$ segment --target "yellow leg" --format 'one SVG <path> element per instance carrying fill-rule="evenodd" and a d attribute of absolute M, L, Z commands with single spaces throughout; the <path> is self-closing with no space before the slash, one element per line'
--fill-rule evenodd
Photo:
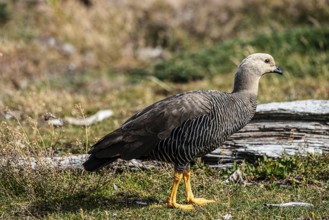
<path fill-rule="evenodd" d="M 194 198 L 194 196 L 192 192 L 190 181 L 190 175 L 191 175 L 190 171 L 185 171 L 184 170 L 183 175 L 186 191 L 186 196 L 187 202 L 191 204 L 195 204 L 201 206 L 206 205 L 208 203 L 213 203 L 217 201 L 213 200 L 209 200 L 202 198 Z"/>
<path fill-rule="evenodd" d="M 181 209 L 184 210 L 192 210 L 194 209 L 192 205 L 182 205 L 177 203 L 176 200 L 177 190 L 180 183 L 183 177 L 183 174 L 178 172 L 175 172 L 174 176 L 174 180 L 172 189 L 168 202 L 168 207 Z"/>

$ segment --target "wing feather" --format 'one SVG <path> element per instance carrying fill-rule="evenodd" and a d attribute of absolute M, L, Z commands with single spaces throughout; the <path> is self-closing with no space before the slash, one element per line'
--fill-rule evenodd
<path fill-rule="evenodd" d="M 92 154 L 99 158 L 110 158 L 115 156 L 119 156 L 124 159 L 128 160 L 134 158 L 138 158 L 145 155 L 154 149 L 160 140 L 167 138 L 175 128 L 181 126 L 184 122 L 201 116 L 208 113 L 211 109 L 210 100 L 210 91 L 194 91 L 179 94 L 162 100 L 147 107 L 127 120 L 121 127 L 104 137 L 93 146 L 90 152 Z"/>

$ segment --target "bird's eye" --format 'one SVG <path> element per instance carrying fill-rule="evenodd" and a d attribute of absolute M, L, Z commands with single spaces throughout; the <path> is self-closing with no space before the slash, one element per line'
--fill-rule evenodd
<path fill-rule="evenodd" d="M 268 59 L 269 58 L 265 59 L 265 61 L 263 62 L 268 63 L 271 61 Z"/>

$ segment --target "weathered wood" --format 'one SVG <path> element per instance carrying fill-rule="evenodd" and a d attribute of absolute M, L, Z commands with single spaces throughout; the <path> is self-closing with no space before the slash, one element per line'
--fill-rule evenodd
<path fill-rule="evenodd" d="M 272 119 L 270 118 L 277 119 L 299 120 L 306 121 L 311 120 L 328 122 L 329 118 L 329 100 L 300 100 L 302 101 L 280 102 L 275 102 L 266 104 L 262 104 L 257 106 L 257 112 L 253 120 L 262 119 Z"/>
<path fill-rule="evenodd" d="M 258 105 L 256 114 L 253 120 L 244 128 L 230 137 L 221 147 L 204 157 L 203 160 L 211 166 L 224 168 L 231 167 L 234 161 L 239 161 L 257 156 L 266 155 L 270 157 L 278 157 L 285 153 L 291 155 L 297 154 L 314 153 L 324 154 L 329 152 L 329 100 L 306 100 L 304 101 L 287 102 Z M 81 169 L 83 162 L 88 158 L 87 154 L 79 155 L 59 157 L 29 158 L 11 158 L 4 159 L 0 158 L 0 167 L 9 163 L 15 166 L 30 166 L 33 170 L 39 166 L 46 166 L 50 168 L 67 169 Z M 131 160 L 130 162 L 119 161 L 110 167 L 114 169 L 126 167 L 133 169 L 152 169 L 163 165 L 163 163 L 148 161 Z"/>
<path fill-rule="evenodd" d="M 22 168 L 22 167 L 35 170 L 46 167 L 48 169 L 57 169 L 61 170 L 74 169 L 83 169 L 82 163 L 87 160 L 89 156 L 88 154 L 81 154 L 79 155 L 62 156 L 46 157 L 31 157 L 9 158 L 0 158 L 0 168 L 6 166 L 10 166 L 16 168 Z M 142 161 L 134 159 L 130 160 L 131 161 L 126 161 L 119 159 L 110 166 L 109 165 L 109 169 L 116 170 L 130 169 L 133 170 L 137 169 L 142 170 L 146 170 L 155 169 L 162 166 L 168 166 L 168 164 L 162 162 L 154 161 Z"/>
<path fill-rule="evenodd" d="M 309 203 L 303 202 L 287 202 L 289 203 L 273 204 L 264 204 L 264 206 L 269 207 L 313 207 L 314 205 Z"/>
<path fill-rule="evenodd" d="M 232 166 L 233 162 L 251 158 L 256 156 L 265 155 L 271 157 L 279 157 L 284 153 L 289 155 L 311 153 L 329 153 L 329 100 L 305 100 L 303 101 L 273 103 L 258 105 L 256 114 L 252 121 L 244 128 L 230 137 L 223 145 L 210 154 L 206 155 L 202 160 L 214 166 Z"/>

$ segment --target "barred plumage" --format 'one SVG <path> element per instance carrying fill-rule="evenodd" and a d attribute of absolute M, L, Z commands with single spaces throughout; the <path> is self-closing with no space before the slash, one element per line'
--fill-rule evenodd
<path fill-rule="evenodd" d="M 177 170 L 183 170 L 189 162 L 193 161 L 197 157 L 202 156 L 210 152 L 220 145 L 229 136 L 247 124 L 253 116 L 256 109 L 256 98 L 252 95 L 242 95 L 238 93 L 234 94 L 215 92 L 217 91 L 195 91 L 194 93 L 201 94 L 207 102 L 208 111 L 206 111 L 198 117 L 187 120 L 180 126 L 173 129 L 169 137 L 162 139 L 150 153 L 149 157 L 157 160 L 174 163 Z M 188 93 L 181 96 L 188 95 L 193 95 L 193 93 Z"/>
<path fill-rule="evenodd" d="M 190 189 L 189 176 L 189 164 L 197 157 L 203 156 L 221 145 L 229 136 L 243 127 L 249 122 L 255 113 L 259 79 L 264 73 L 274 72 L 282 74 L 282 72 L 275 64 L 272 56 L 265 54 L 253 54 L 242 61 L 238 68 L 234 81 L 234 88 L 232 93 L 226 93 L 210 90 L 202 90 L 187 92 L 169 97 L 153 104 L 133 116 L 124 123 L 121 127 L 110 133 L 96 143 L 89 152 L 91 156 L 84 164 L 85 169 L 89 171 L 94 171 L 112 162 L 118 158 L 129 160 L 134 158 L 145 159 L 153 159 L 173 163 L 175 167 L 176 174 L 178 179 L 175 179 L 173 190 L 168 203 L 169 207 L 174 207 L 188 209 L 187 206 L 183 206 L 176 203 L 177 180 L 179 182 L 183 174 L 189 201 L 191 203 L 202 205 L 210 201 L 195 199 Z"/>

